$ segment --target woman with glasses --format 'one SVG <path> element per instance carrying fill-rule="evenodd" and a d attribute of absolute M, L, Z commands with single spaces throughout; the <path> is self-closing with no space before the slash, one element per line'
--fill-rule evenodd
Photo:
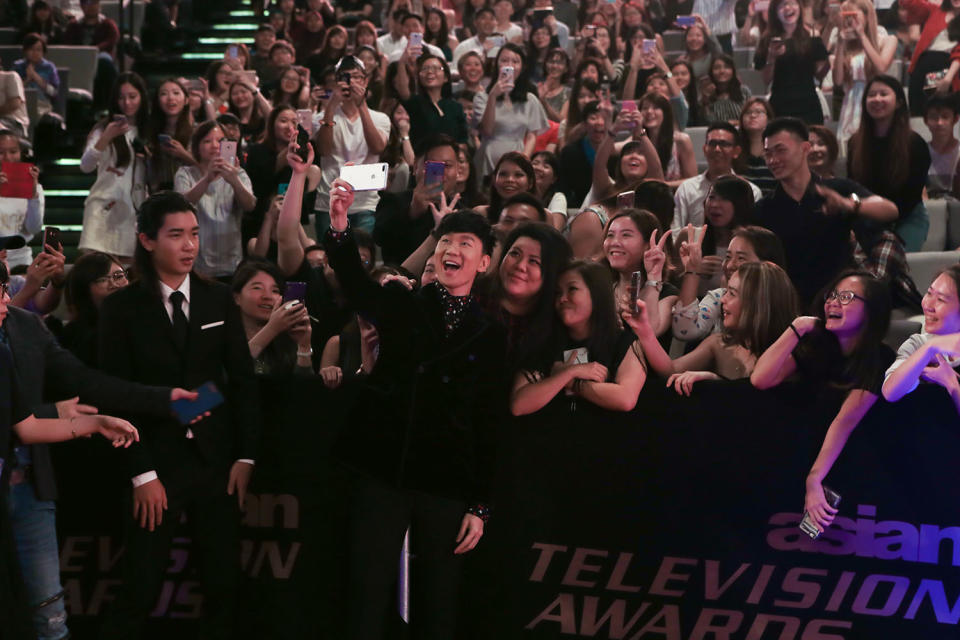
<path fill-rule="evenodd" d="M 394 86 L 410 119 L 410 130 L 409 137 L 415 152 L 419 152 L 421 145 L 426 138 L 436 134 L 447 134 L 458 143 L 467 143 L 468 135 L 466 116 L 460 103 L 452 97 L 449 66 L 442 57 L 427 53 L 414 60 L 413 48 L 408 47 L 404 51 L 398 65 Z M 415 72 L 416 93 L 411 93 L 409 80 L 411 72 Z"/>
<path fill-rule="evenodd" d="M 761 97 L 753 97 L 746 100 L 739 118 L 743 167 L 737 170 L 741 175 L 759 188 L 764 196 L 770 196 L 778 184 L 767 166 L 764 153 L 763 132 L 769 122 L 773 119 L 774 113 L 768 101 Z"/>
<path fill-rule="evenodd" d="M 816 316 L 797 317 L 777 340 L 760 356 L 750 380 L 757 389 L 770 389 L 797 373 L 801 379 L 815 383 L 820 390 L 815 399 L 817 406 L 825 406 L 831 413 L 839 407 L 827 430 L 820 450 L 806 479 L 805 509 L 822 532 L 833 520 L 838 511 L 827 503 L 822 484 L 852 432 L 880 395 L 885 372 L 894 360 L 894 352 L 882 342 L 890 323 L 891 303 L 888 285 L 864 271 L 846 271 L 835 277 L 824 289 Z"/>
<path fill-rule="evenodd" d="M 98 367 L 98 349 L 97 328 L 101 303 L 110 294 L 128 285 L 127 273 L 122 264 L 110 255 L 100 252 L 91 252 L 78 258 L 66 278 L 65 295 L 69 317 L 69 321 L 58 338 L 62 346 L 70 351 L 87 365 L 94 368 Z"/>

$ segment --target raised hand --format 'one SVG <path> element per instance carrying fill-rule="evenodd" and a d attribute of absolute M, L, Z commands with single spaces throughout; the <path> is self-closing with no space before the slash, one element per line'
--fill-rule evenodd
<path fill-rule="evenodd" d="M 294 174 L 304 174 L 313 163 L 314 157 L 314 149 L 312 143 L 307 143 L 308 149 L 307 158 L 305 162 L 298 154 L 300 147 L 296 139 L 297 135 L 293 135 L 289 144 L 286 159 Z"/>
<path fill-rule="evenodd" d="M 620 310 L 621 316 L 625 324 L 627 324 L 638 338 L 643 337 L 656 337 L 654 330 L 650 323 L 645 301 L 639 298 L 633 302 L 625 298 L 620 304 Z"/>
<path fill-rule="evenodd" d="M 935 357 L 937 362 L 937 366 L 928 366 L 924 368 L 921 374 L 921 378 L 926 381 L 937 384 L 951 391 L 960 391 L 960 374 L 952 368 L 942 353 L 937 353 Z"/>
<path fill-rule="evenodd" d="M 440 204 L 438 208 L 433 202 L 429 202 L 428 206 L 434 218 L 435 226 L 439 226 L 442 219 L 447 215 L 456 210 L 456 206 L 460 199 L 461 193 L 456 193 L 448 204 L 445 194 L 441 190 L 440 195 Z"/>
<path fill-rule="evenodd" d="M 347 227 L 347 214 L 349 207 L 353 204 L 355 196 L 353 188 L 350 184 L 341 179 L 337 178 L 334 182 L 330 190 L 330 206 L 331 228 L 335 231 L 344 231 Z"/>
<path fill-rule="evenodd" d="M 655 228 L 651 235 L 648 247 L 644 254 L 643 259 L 647 277 L 648 280 L 661 280 L 663 268 L 666 260 L 666 254 L 664 249 L 667 238 L 671 235 L 671 230 L 665 231 L 658 241 L 657 238 L 658 230 Z"/>
<path fill-rule="evenodd" d="M 705 234 L 705 229 L 701 234 L 696 234 L 696 229 L 693 224 L 688 224 L 685 229 L 686 235 L 686 239 L 682 241 L 679 247 L 679 255 L 685 273 L 692 273 L 700 275 L 701 263 L 703 258 L 702 253 L 702 245 Z"/>

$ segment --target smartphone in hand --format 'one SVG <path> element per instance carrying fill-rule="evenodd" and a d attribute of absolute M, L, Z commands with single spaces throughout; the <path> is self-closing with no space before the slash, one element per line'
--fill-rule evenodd
<path fill-rule="evenodd" d="M 208 382 L 196 389 L 199 395 L 197 399 L 192 401 L 185 399 L 174 401 L 171 406 L 180 423 L 184 425 L 188 425 L 198 417 L 208 412 L 224 403 L 224 398 L 213 382 Z"/>
<path fill-rule="evenodd" d="M 43 243 L 44 248 L 43 251 L 49 253 L 46 247 L 48 245 L 54 249 L 59 250 L 61 246 L 60 235 L 60 230 L 58 227 L 48 226 L 44 228 Z"/>

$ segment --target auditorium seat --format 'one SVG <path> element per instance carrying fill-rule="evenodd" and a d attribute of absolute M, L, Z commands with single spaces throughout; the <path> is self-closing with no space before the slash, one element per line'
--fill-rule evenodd
<path fill-rule="evenodd" d="M 661 34 L 662 36 L 664 48 L 667 51 L 680 50 L 685 50 L 685 32 L 678 30 L 667 30 Z"/>
<path fill-rule="evenodd" d="M 947 213 L 948 205 L 946 199 L 929 199 L 924 202 L 928 214 L 929 222 L 929 226 L 926 240 L 922 246 L 920 251 L 944 251 L 947 247 Z"/>
<path fill-rule="evenodd" d="M 69 99 L 87 102 L 92 101 L 94 81 L 97 65 L 98 49 L 93 46 L 77 46 L 55 45 L 48 48 L 46 57 L 58 67 L 70 68 L 70 79 L 68 97 Z"/>
<path fill-rule="evenodd" d="M 919 291 L 923 294 L 933 281 L 937 273 L 947 267 L 960 262 L 960 251 L 925 251 L 909 253 L 906 256 L 910 274 Z"/>
<path fill-rule="evenodd" d="M 742 84 L 747 86 L 750 90 L 752 95 L 763 97 L 769 93 L 768 87 L 763 78 L 762 72 L 751 68 L 738 70 L 738 75 Z"/>
<path fill-rule="evenodd" d="M 948 250 L 960 250 L 960 201 L 950 197 L 947 201 L 947 244 L 945 248 Z"/>
<path fill-rule="evenodd" d="M 743 69 L 753 69 L 753 62 L 755 51 L 755 47 L 735 47 L 733 54 L 735 65 L 738 70 Z"/>

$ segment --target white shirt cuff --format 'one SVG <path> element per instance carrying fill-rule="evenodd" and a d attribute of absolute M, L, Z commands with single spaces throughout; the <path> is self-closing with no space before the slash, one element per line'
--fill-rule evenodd
<path fill-rule="evenodd" d="M 255 463 L 256 462 L 252 459 L 237 459 L 236 463 L 237 462 L 241 462 L 246 463 L 254 467 Z"/>
<path fill-rule="evenodd" d="M 139 487 L 151 481 L 158 479 L 157 471 L 152 470 L 147 472 L 140 474 L 136 476 L 131 479 L 134 488 Z"/>

